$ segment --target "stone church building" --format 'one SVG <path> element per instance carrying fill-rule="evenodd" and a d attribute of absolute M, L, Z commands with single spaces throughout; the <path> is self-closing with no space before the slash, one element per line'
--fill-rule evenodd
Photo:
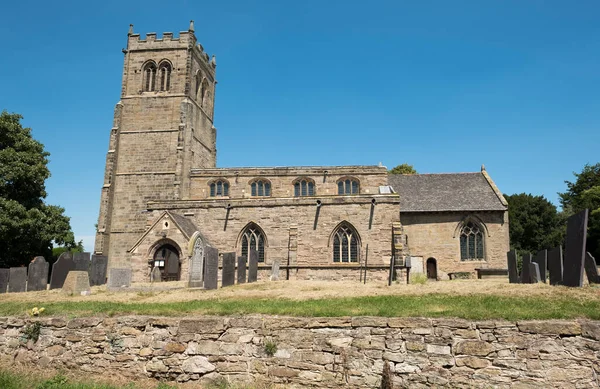
<path fill-rule="evenodd" d="M 372 276 L 384 277 L 393 254 L 400 265 L 410 256 L 413 272 L 426 272 L 430 278 L 442 278 L 449 272 L 471 272 L 480 267 L 505 268 L 505 255 L 509 248 L 507 203 L 484 169 L 477 173 L 392 175 L 382 166 L 243 167 L 237 168 L 217 168 L 216 129 L 213 121 L 216 80 L 216 59 L 208 55 L 196 39 L 192 22 L 189 29 L 174 37 L 172 33 L 164 33 L 161 38 L 150 32 L 143 39 L 130 28 L 124 62 L 120 101 L 116 105 L 109 143 L 95 246 L 95 254 L 109 255 L 109 267 L 132 267 L 133 281 L 147 281 L 152 267 L 159 267 L 165 280 L 187 280 L 190 258 L 201 255 L 205 246 L 209 245 L 221 251 L 247 255 L 250 249 L 258 250 L 260 263 L 265 268 L 277 258 L 286 277 L 312 279 L 358 279 L 360 267 L 366 263 Z"/>

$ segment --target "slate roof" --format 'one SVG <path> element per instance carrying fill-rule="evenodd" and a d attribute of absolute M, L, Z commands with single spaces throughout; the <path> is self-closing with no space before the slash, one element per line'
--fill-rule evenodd
<path fill-rule="evenodd" d="M 475 173 L 422 174 L 409 175 L 395 174 L 388 174 L 388 182 L 400 196 L 400 212 L 429 212 L 452 211 L 503 211 L 507 209 L 506 202 L 487 174 L 482 172 Z"/>
<path fill-rule="evenodd" d="M 167 212 L 177 224 L 185 235 L 187 235 L 187 239 L 191 238 L 194 233 L 198 230 L 194 223 L 189 219 L 183 216 L 173 212 Z"/>

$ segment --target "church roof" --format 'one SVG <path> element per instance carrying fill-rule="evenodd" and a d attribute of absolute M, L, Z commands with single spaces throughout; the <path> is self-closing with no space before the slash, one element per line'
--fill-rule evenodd
<path fill-rule="evenodd" d="M 400 212 L 430 212 L 453 211 L 505 211 L 507 207 L 507 202 L 484 169 L 482 172 L 470 173 L 424 174 L 405 175 L 401 174 L 388 174 L 388 182 L 400 196 Z"/>
<path fill-rule="evenodd" d="M 183 233 L 190 239 L 194 233 L 198 230 L 194 223 L 189 219 L 183 216 L 176 213 L 167 211 L 167 212 L 171 217 L 178 225 Z"/>

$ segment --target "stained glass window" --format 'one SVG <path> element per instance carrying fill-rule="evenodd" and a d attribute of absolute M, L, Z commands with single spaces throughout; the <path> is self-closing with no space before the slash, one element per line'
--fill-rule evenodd
<path fill-rule="evenodd" d="M 359 194 L 360 189 L 359 188 L 359 184 L 358 180 L 352 178 L 348 178 L 346 179 L 340 180 L 338 183 L 338 195 L 348 195 Z"/>
<path fill-rule="evenodd" d="M 460 253 L 462 261 L 477 260 L 485 260 L 484 255 L 484 245 L 483 234 L 479 226 L 473 222 L 469 221 L 462 227 L 460 237 Z"/>
<path fill-rule="evenodd" d="M 242 235 L 241 246 L 241 255 L 248 257 L 250 249 L 254 249 L 258 251 L 258 262 L 265 262 L 265 240 L 264 235 L 262 231 L 257 225 L 252 223 L 245 228 Z"/>
<path fill-rule="evenodd" d="M 269 181 L 265 180 L 256 180 L 258 181 L 254 181 L 251 185 L 251 195 L 253 196 L 257 196 L 261 197 L 266 196 L 270 196 L 271 194 L 271 185 Z"/>
<path fill-rule="evenodd" d="M 294 193 L 295 197 L 315 196 L 315 186 L 313 181 L 309 179 L 304 178 L 299 180 L 294 183 Z"/>
<path fill-rule="evenodd" d="M 210 197 L 218 197 L 229 196 L 229 184 L 227 181 L 223 180 L 218 180 L 210 184 Z"/>
<path fill-rule="evenodd" d="M 333 238 L 333 262 L 358 262 L 359 251 L 358 246 L 358 239 L 356 231 L 348 224 L 341 224 L 335 232 Z"/>

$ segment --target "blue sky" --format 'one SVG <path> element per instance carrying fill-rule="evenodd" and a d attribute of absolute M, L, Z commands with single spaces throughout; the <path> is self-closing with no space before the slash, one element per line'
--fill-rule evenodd
<path fill-rule="evenodd" d="M 314 1 L 112 1 L 62 1 L 48 2 L 25 0 L 3 4 L 2 57 L 0 64 L 0 109 L 23 114 L 25 123 L 51 154 L 51 178 L 47 181 L 48 203 L 64 206 L 77 236 L 92 251 L 105 159 L 114 106 L 119 101 L 124 48 L 129 24 L 133 22 L 136 33 L 187 31 L 190 18 L 195 20 L 196 36 L 207 52 L 218 56 L 215 124 L 218 129 L 218 166 L 352 165 L 384 163 L 388 168 L 407 161 L 422 173 L 478 171 L 483 163 L 501 190 L 508 194 L 525 192 L 543 196 L 558 205 L 557 193 L 566 189 L 564 182 L 587 163 L 600 162 L 600 1 Z"/>

